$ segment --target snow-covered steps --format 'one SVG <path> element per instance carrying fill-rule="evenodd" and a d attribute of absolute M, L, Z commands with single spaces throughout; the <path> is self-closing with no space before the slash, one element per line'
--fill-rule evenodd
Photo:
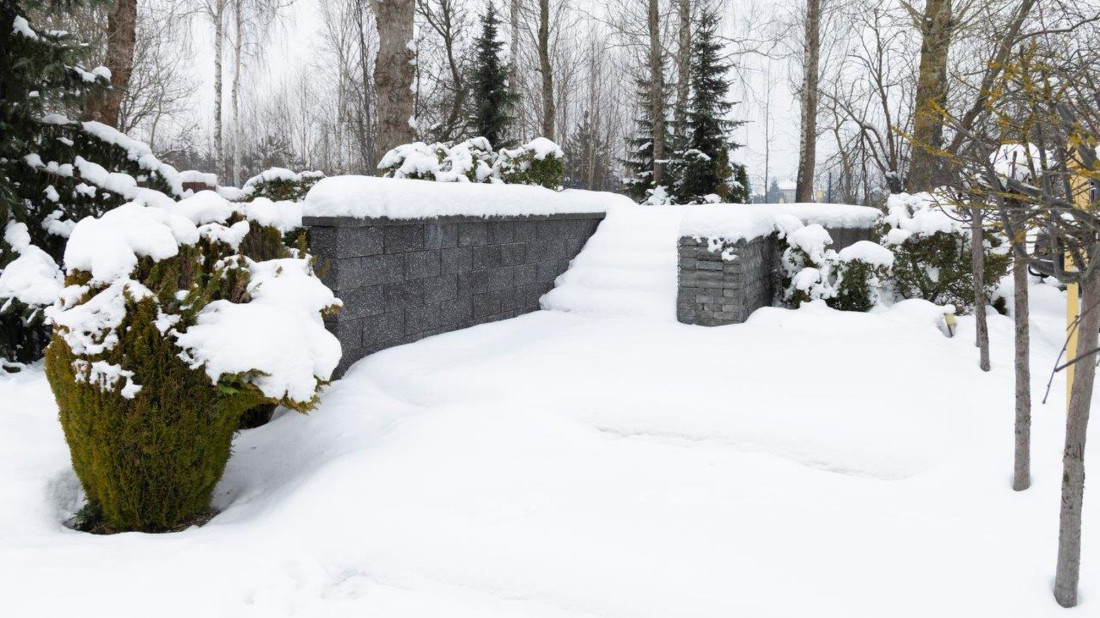
<path fill-rule="evenodd" d="M 627 206 L 608 209 L 607 216 L 565 273 L 557 278 L 555 288 L 541 298 L 542 309 L 572 312 L 607 317 L 652 317 L 674 319 L 677 278 L 677 242 L 681 220 L 687 211 L 686 207 L 664 206 L 643 207 Z"/>
<path fill-rule="evenodd" d="M 667 319 L 676 319 L 678 244 L 680 236 L 747 240 L 812 223 L 820 224 L 833 234 L 834 248 L 840 248 L 865 237 L 868 229 L 882 216 L 876 208 L 831 204 L 715 204 L 688 206 L 614 206 L 608 209 L 606 218 L 565 273 L 557 278 L 555 288 L 541 299 L 541 308 L 605 317 L 645 317 Z"/>

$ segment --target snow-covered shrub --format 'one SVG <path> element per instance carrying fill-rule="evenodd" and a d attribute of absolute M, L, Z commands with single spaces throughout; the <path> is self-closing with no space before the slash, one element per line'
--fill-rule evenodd
<path fill-rule="evenodd" d="M 3 238 L 15 257 L 0 270 L 0 368 L 16 369 L 21 365 L 39 359 L 49 340 L 49 332 L 45 320 L 44 309 L 54 303 L 62 287 L 62 274 L 55 261 L 45 252 L 31 244 L 27 225 L 12 221 L 7 224 Z"/>
<path fill-rule="evenodd" d="M 545 138 L 539 137 L 517 149 L 501 149 L 496 166 L 501 180 L 507 184 L 517 184 L 536 185 L 560 191 L 564 177 L 564 153 L 557 144 Z"/>
<path fill-rule="evenodd" d="M 477 182 L 538 185 L 553 189 L 560 189 L 564 175 L 564 156 L 562 150 L 553 142 L 544 138 L 538 138 L 518 148 L 494 151 L 487 139 L 479 137 L 456 143 L 441 143 L 429 144 L 418 142 L 398 146 L 385 154 L 378 166 L 385 177 L 452 182 Z"/>
<path fill-rule="evenodd" d="M 895 254 L 894 266 L 888 278 L 889 286 L 895 294 L 903 298 L 922 298 L 938 304 L 949 303 L 964 311 L 974 305 L 974 284 L 971 265 L 971 234 L 965 213 L 958 213 L 953 206 L 929 193 L 911 194 L 890 195 L 887 204 L 888 211 L 880 228 L 880 243 Z M 1010 269 L 1009 246 L 994 227 L 987 225 L 984 241 L 984 280 L 982 284 L 989 293 Z"/>
<path fill-rule="evenodd" d="M 245 199 L 252 201 L 258 198 L 266 198 L 275 202 L 284 201 L 300 202 L 316 182 L 325 176 L 323 172 L 317 171 L 295 172 L 289 169 L 276 167 L 268 169 L 246 181 L 242 189 Z"/>
<path fill-rule="evenodd" d="M 880 291 L 894 263 L 893 252 L 872 241 L 859 241 L 837 252 L 836 279 L 834 286 L 835 294 L 828 302 L 830 306 L 838 310 L 867 312 L 880 300 Z"/>
<path fill-rule="evenodd" d="M 340 344 L 323 326 L 323 316 L 341 304 L 313 274 L 309 256 L 285 247 L 278 229 L 250 219 L 247 205 L 231 203 L 209 191 L 164 208 L 130 203 L 75 225 L 65 254 L 66 286 L 49 314 L 55 326 L 45 368 L 57 401 L 74 468 L 87 494 L 88 508 L 110 530 L 169 530 L 193 520 L 208 508 L 210 496 L 228 461 L 231 438 L 245 411 L 267 403 L 307 412 L 317 403 L 317 389 L 329 379 L 340 358 Z M 257 247 L 279 257 L 256 256 Z"/>
<path fill-rule="evenodd" d="M 785 245 L 781 257 L 780 279 L 783 292 L 783 301 L 797 308 L 801 303 L 822 299 L 831 299 L 836 294 L 832 281 L 833 271 L 837 262 L 836 252 L 827 248 L 833 241 L 825 228 L 818 224 L 810 224 L 788 232 L 784 234 Z"/>

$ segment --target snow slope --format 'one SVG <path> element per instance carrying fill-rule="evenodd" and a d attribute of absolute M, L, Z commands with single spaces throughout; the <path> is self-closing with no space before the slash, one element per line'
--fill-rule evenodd
<path fill-rule="evenodd" d="M 1011 321 L 992 316 L 993 371 L 978 371 L 971 322 L 963 317 L 955 339 L 942 337 L 926 304 L 909 302 L 877 314 L 840 313 L 814 305 L 795 311 L 763 308 L 747 324 L 707 329 L 658 317 L 590 319 L 575 313 L 543 311 L 386 350 L 363 360 L 325 393 L 321 406 L 309 416 L 280 412 L 270 425 L 240 434 L 215 502 L 223 512 L 204 527 L 170 535 L 88 536 L 61 525 L 81 501 L 51 399 L 40 369 L 0 378 L 0 616 L 465 617 L 638 618 L 760 616 L 870 617 L 991 616 L 1010 618 L 1095 615 L 1100 580 L 1100 503 L 1086 500 L 1082 607 L 1067 613 L 1050 594 L 1056 545 L 1064 385 L 1056 378 L 1049 405 L 1035 407 L 1034 486 L 1024 494 L 1011 491 L 1012 399 Z M 1047 285 L 1036 285 L 1032 320 L 1036 400 L 1060 344 L 1063 295 Z"/>

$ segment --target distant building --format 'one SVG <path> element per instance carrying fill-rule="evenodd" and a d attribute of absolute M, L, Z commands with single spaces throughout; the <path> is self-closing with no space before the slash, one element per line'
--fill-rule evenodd
<path fill-rule="evenodd" d="M 790 179 L 773 183 L 777 189 L 778 194 L 775 200 L 776 203 L 792 203 L 796 202 L 796 182 Z"/>

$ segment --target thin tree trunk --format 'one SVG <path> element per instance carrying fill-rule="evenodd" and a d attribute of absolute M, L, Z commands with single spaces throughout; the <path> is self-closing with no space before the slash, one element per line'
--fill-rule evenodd
<path fill-rule="evenodd" d="M 524 109 L 522 102 L 522 91 L 519 78 L 519 51 L 520 29 L 519 19 L 521 7 L 521 0 L 511 0 L 510 25 L 511 33 L 510 48 L 511 64 L 510 71 L 509 86 L 514 97 L 514 106 L 517 137 L 521 142 L 526 142 L 527 138 Z"/>
<path fill-rule="evenodd" d="M 816 160 L 817 120 L 820 47 L 821 0 L 807 0 L 805 20 L 803 81 L 801 96 L 801 122 L 799 162 L 797 175 L 795 201 L 800 202 L 812 202 Z"/>
<path fill-rule="evenodd" d="M 1029 318 L 1029 299 L 1027 262 L 1018 255 L 1026 251 L 1022 237 L 1014 250 L 1013 272 L 1014 283 L 1015 351 L 1015 439 L 1013 489 L 1019 492 L 1030 487 L 1030 449 L 1031 415 Z"/>
<path fill-rule="evenodd" d="M 116 0 L 108 15 L 106 66 L 110 70 L 112 89 L 91 101 L 87 114 L 90 119 L 118 128 L 122 101 L 132 75 L 136 40 L 137 0 Z"/>
<path fill-rule="evenodd" d="M 980 352 L 980 367 L 982 371 L 990 371 L 990 357 L 986 308 L 987 302 L 984 285 L 982 210 L 975 207 L 971 213 L 971 221 L 972 245 L 971 250 L 976 326 L 976 344 Z"/>
<path fill-rule="evenodd" d="M 1063 460 L 1063 473 L 1058 552 L 1055 586 L 1055 599 L 1063 608 L 1076 606 L 1081 554 L 1081 530 L 1085 471 L 1084 462 L 1087 427 L 1090 413 L 1096 366 L 1095 358 L 1089 356 L 1076 363 L 1067 419 Z M 1077 331 L 1079 354 L 1086 354 L 1096 349 L 1100 322 L 1100 269 L 1092 269 L 1082 283 L 1083 295 Z"/>
<path fill-rule="evenodd" d="M 658 185 L 663 181 L 665 168 L 666 132 L 664 91 L 665 87 L 662 57 L 663 52 L 660 37 L 659 0 L 649 0 L 647 21 L 649 41 L 650 97 L 650 112 L 652 116 L 652 149 L 654 161 L 653 178 L 654 185 Z"/>
<path fill-rule="evenodd" d="M 233 143 L 232 176 L 234 186 L 242 187 L 241 172 L 241 156 L 242 152 L 241 139 L 241 126 L 239 108 L 239 89 L 241 74 L 243 67 L 241 58 L 244 34 L 243 29 L 243 14 L 242 5 L 244 0 L 234 0 L 235 39 L 234 44 L 234 74 L 231 89 L 231 102 L 233 121 Z"/>
<path fill-rule="evenodd" d="M 925 10 L 920 26 L 922 41 L 914 106 L 913 146 L 912 150 L 907 188 L 911 192 L 929 190 L 936 187 L 942 179 L 939 171 L 939 159 L 935 150 L 942 148 L 944 123 L 942 110 L 946 105 L 948 86 L 948 56 L 953 34 L 952 13 L 953 0 L 926 0 Z"/>
<path fill-rule="evenodd" d="M 543 112 L 542 125 L 542 136 L 551 140 L 555 139 L 555 126 L 556 110 L 554 96 L 552 67 L 550 62 L 549 39 L 549 0 L 539 0 L 538 54 L 542 85 L 541 91 Z"/>
<path fill-rule="evenodd" d="M 374 80 L 377 96 L 378 147 L 384 153 L 400 145 L 413 141 L 413 79 L 415 74 L 413 45 L 415 4 L 413 0 L 372 0 L 379 37 L 379 48 L 374 71 Z"/>
<path fill-rule="evenodd" d="M 223 72 L 224 16 L 226 5 L 226 0 L 216 0 L 214 18 L 215 31 L 214 36 L 215 40 L 214 67 L 214 142 L 216 170 L 219 177 L 225 178 L 225 163 L 223 137 L 223 117 L 222 108 Z"/>
<path fill-rule="evenodd" d="M 682 143 L 686 141 L 688 96 L 689 98 L 691 47 L 692 6 L 691 0 L 678 0 L 679 34 L 677 57 L 678 80 L 677 85 L 677 98 L 675 114 L 675 128 L 677 140 Z"/>
<path fill-rule="evenodd" d="M 360 126 L 359 129 L 364 171 L 369 173 L 375 169 L 376 160 L 375 141 L 372 125 L 371 74 L 368 61 L 369 49 L 366 39 L 366 24 L 363 13 L 366 8 L 366 0 L 359 0 L 356 6 L 356 21 L 359 37 L 360 64 L 362 80 L 363 96 Z"/>

